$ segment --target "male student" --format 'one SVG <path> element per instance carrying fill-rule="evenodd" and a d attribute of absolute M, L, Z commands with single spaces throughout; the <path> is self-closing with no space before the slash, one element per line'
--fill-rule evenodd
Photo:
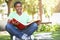
<path fill-rule="evenodd" d="M 15 10 L 16 8 L 16 12 L 10 13 L 7 25 L 6 26 L 6 30 L 11 34 L 9 35 L 15 36 L 21 39 L 25 39 L 29 37 L 31 35 L 32 35 L 35 30 L 37 30 L 38 26 L 40 22 L 41 21 L 37 21 L 36 23 L 36 21 L 31 23 L 29 26 L 25 25 L 29 23 L 30 23 L 30 18 L 27 14 L 22 12 L 22 3 L 18 1 L 19 2 L 15 2 L 14 5 Z M 16 22 L 18 23 L 14 22 L 12 22 L 12 24 L 9 22 L 14 18 L 28 27 L 25 28 L 26 29 L 20 30 L 14 25 L 18 25 L 20 23 Z"/>

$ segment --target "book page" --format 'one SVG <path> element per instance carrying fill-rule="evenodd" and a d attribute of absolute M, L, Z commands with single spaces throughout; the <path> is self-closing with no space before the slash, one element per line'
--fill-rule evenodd
<path fill-rule="evenodd" d="M 30 22 L 25 25 L 29 25 L 34 22 L 41 21 L 39 20 L 34 20 Z"/>

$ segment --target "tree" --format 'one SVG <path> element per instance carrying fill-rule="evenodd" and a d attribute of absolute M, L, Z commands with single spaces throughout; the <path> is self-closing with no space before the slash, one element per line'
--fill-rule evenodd
<path fill-rule="evenodd" d="M 39 2 L 39 11 L 41 22 L 42 20 L 42 12 L 43 14 L 42 7 L 42 0 L 38 0 Z"/>
<path fill-rule="evenodd" d="M 4 3 L 3 2 L 3 0 L 0 0 L 0 4 Z"/>
<path fill-rule="evenodd" d="M 10 8 L 11 6 L 12 0 L 5 0 L 6 4 L 7 2 L 8 10 L 8 15 L 7 13 L 8 17 L 10 13 Z"/>
<path fill-rule="evenodd" d="M 53 12 L 56 13 L 60 12 L 60 0 L 58 0 L 58 4 L 56 1 L 57 4 L 54 8 Z"/>
<path fill-rule="evenodd" d="M 50 18 L 53 13 L 54 10 L 55 12 L 55 9 L 54 9 L 57 4 L 58 4 L 59 0 L 42 0 L 42 2 L 44 6 L 43 6 L 45 17 L 47 17 L 50 22 Z M 59 9 L 58 7 L 57 9 Z"/>

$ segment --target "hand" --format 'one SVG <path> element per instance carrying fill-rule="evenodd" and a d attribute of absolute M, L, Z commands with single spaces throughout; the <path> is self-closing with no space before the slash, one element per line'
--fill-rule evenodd
<path fill-rule="evenodd" d="M 35 21 L 38 25 L 42 22 L 39 20 L 37 21 Z"/>
<path fill-rule="evenodd" d="M 11 23 L 11 19 L 8 19 L 8 23 Z"/>

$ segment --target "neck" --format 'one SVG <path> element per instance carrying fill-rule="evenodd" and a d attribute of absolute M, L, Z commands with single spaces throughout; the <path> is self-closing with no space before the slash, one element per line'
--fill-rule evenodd
<path fill-rule="evenodd" d="M 21 12 L 17 12 L 18 15 L 21 15 L 23 13 Z"/>

